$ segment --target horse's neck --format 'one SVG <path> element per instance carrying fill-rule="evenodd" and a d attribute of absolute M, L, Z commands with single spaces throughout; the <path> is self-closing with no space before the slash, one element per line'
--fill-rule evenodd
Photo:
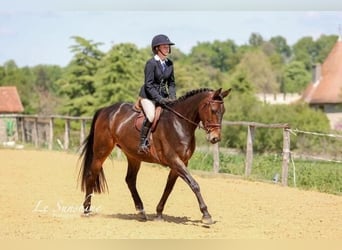
<path fill-rule="evenodd" d="M 196 123 L 199 123 L 199 106 L 201 102 L 201 100 L 197 98 L 192 97 L 185 100 L 178 104 L 175 108 L 176 111 L 185 117 L 192 121 Z"/>

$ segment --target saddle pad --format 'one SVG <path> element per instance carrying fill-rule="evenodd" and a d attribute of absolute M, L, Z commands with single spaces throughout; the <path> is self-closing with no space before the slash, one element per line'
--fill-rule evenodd
<path fill-rule="evenodd" d="M 145 117 L 145 116 L 144 112 L 140 112 L 137 116 L 135 122 L 135 127 L 140 133 Z M 153 122 L 152 124 L 151 131 L 152 133 L 155 129 L 159 120 L 160 116 L 162 112 L 162 108 L 159 106 L 157 106 L 155 112 L 155 117 Z"/>

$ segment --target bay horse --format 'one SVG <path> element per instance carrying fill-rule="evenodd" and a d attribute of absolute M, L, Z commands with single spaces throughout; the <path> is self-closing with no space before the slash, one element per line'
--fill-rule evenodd
<path fill-rule="evenodd" d="M 119 147 L 127 157 L 128 166 L 125 180 L 131 193 L 137 211 L 140 219 L 147 220 L 143 204 L 136 187 L 137 175 L 142 161 L 152 163 L 156 163 L 171 169 L 169 173 L 164 191 L 156 209 L 156 220 L 163 220 L 162 214 L 167 200 L 178 177 L 182 178 L 189 186 L 196 195 L 202 215 L 202 223 L 207 224 L 212 224 L 213 220 L 202 197 L 199 186 L 186 167 L 195 149 L 195 130 L 201 123 L 207 134 L 207 139 L 213 144 L 219 142 L 221 138 L 221 123 L 225 109 L 223 99 L 229 94 L 231 89 L 224 91 L 204 88 L 190 91 L 183 96 L 171 102 L 164 108 L 154 132 L 150 134 L 150 151 L 146 154 L 138 154 L 138 147 L 141 133 L 135 128 L 135 121 L 138 114 L 133 108 L 133 104 L 121 102 L 100 109 L 95 112 L 89 134 L 83 143 L 83 147 L 80 157 L 83 157 L 79 175 L 81 179 L 81 190 L 85 191 L 84 214 L 90 213 L 92 194 L 104 192 L 108 189 L 102 165 L 115 146 Z"/>

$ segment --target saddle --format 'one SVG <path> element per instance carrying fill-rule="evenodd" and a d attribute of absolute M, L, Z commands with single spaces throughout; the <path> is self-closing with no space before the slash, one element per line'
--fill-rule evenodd
<path fill-rule="evenodd" d="M 140 104 L 140 98 L 133 106 L 133 110 L 138 113 L 138 115 L 135 120 L 135 128 L 140 132 L 144 121 L 146 117 Z M 159 106 L 157 106 L 155 110 L 155 115 L 151 128 L 151 132 L 155 132 L 154 131 L 156 127 L 163 109 Z"/>

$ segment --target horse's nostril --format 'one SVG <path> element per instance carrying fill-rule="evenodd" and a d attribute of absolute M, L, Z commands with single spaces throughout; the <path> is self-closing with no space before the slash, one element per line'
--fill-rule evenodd
<path fill-rule="evenodd" d="M 216 143 L 220 141 L 221 140 L 217 137 L 213 137 L 215 138 L 212 138 L 211 143 Z"/>

